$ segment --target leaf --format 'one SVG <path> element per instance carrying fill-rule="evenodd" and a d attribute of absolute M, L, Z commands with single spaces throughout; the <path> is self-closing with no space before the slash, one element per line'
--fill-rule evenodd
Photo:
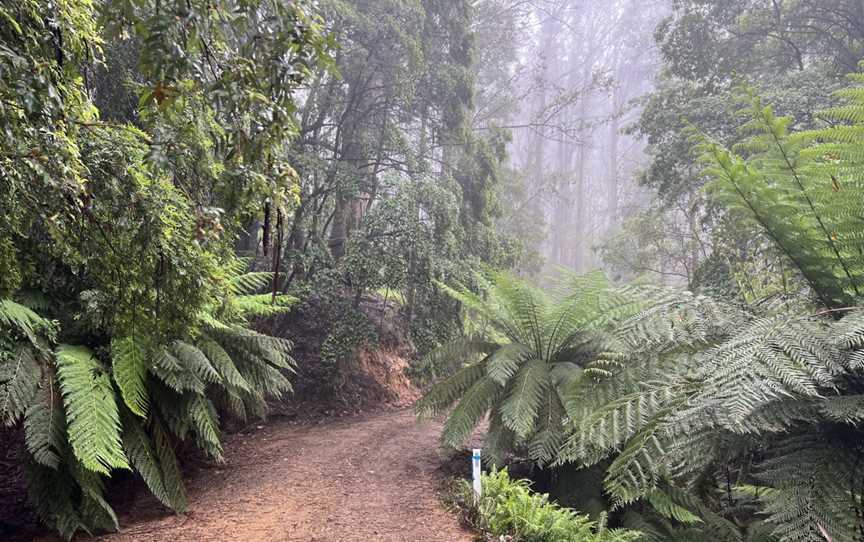
<path fill-rule="evenodd" d="M 548 368 L 544 361 L 535 360 L 524 365 L 514 379 L 509 388 L 509 395 L 505 402 L 501 405 L 500 410 L 504 424 L 522 438 L 527 437 L 534 429 L 535 423 L 544 392 L 549 391 Z"/>
<path fill-rule="evenodd" d="M 142 418 L 147 416 L 148 404 L 149 403 L 146 383 L 148 367 L 149 350 L 142 341 L 133 336 L 112 341 L 111 350 L 114 380 L 120 390 L 124 401 L 131 411 Z"/>
<path fill-rule="evenodd" d="M 59 379 L 68 423 L 69 440 L 76 458 L 89 470 L 106 475 L 110 474 L 111 469 L 129 469 L 129 463 L 123 451 L 120 436 L 120 420 L 114 392 L 109 376 L 87 348 L 77 346 L 61 345 L 56 352 Z"/>
<path fill-rule="evenodd" d="M 28 346 L 21 346 L 13 353 L 12 358 L 4 363 L 0 363 L 0 419 L 8 426 L 14 425 L 25 412 L 35 398 L 42 375 L 42 368 L 35 356 L 34 350 Z"/>

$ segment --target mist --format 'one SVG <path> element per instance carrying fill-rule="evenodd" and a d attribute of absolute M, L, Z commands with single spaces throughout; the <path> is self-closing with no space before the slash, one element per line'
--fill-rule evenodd
<path fill-rule="evenodd" d="M 541 258 L 543 272 L 562 267 L 581 273 L 603 265 L 596 246 L 619 230 L 622 223 L 647 205 L 650 195 L 638 182 L 639 171 L 645 166 L 645 141 L 627 131 L 642 113 L 641 99 L 652 90 L 662 64 L 653 31 L 670 9 L 667 1 L 643 2 L 617 0 L 608 2 L 541 1 L 529 2 L 478 2 L 478 65 L 477 110 L 472 123 L 478 131 L 497 125 L 513 131 L 508 150 L 509 174 L 518 180 L 518 191 L 502 195 L 507 211 L 499 226 L 531 246 Z"/>

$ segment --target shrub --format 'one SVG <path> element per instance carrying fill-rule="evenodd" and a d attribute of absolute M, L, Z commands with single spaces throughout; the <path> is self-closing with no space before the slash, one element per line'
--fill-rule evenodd
<path fill-rule="evenodd" d="M 476 503 L 469 495 L 471 491 L 470 483 L 466 481 L 460 485 L 464 502 L 471 503 L 472 515 L 479 529 L 488 537 L 507 537 L 520 542 L 625 542 L 639 540 L 642 534 L 636 531 L 608 528 L 605 514 L 595 521 L 570 509 L 562 507 L 549 500 L 549 496 L 532 491 L 528 480 L 512 480 L 506 469 L 482 475 L 483 495 Z"/>

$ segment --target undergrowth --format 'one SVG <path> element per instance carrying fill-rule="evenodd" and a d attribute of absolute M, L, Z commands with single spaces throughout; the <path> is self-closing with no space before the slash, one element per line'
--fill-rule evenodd
<path fill-rule="evenodd" d="M 627 542 L 639 540 L 642 534 L 636 531 L 608 528 L 605 514 L 600 516 L 596 521 L 571 509 L 562 507 L 550 500 L 549 495 L 533 491 L 528 480 L 512 480 L 507 470 L 502 469 L 482 475 L 482 496 L 476 500 L 470 481 L 464 480 L 453 480 L 445 489 L 444 503 L 467 525 L 478 533 L 478 539 L 486 541 L 537 542 Z"/>

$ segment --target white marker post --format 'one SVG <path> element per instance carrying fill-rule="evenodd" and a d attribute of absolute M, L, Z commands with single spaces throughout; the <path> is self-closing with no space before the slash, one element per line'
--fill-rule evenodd
<path fill-rule="evenodd" d="M 479 500 L 482 494 L 481 471 L 481 449 L 474 449 L 472 455 L 472 465 L 473 487 L 475 495 L 475 500 Z"/>

